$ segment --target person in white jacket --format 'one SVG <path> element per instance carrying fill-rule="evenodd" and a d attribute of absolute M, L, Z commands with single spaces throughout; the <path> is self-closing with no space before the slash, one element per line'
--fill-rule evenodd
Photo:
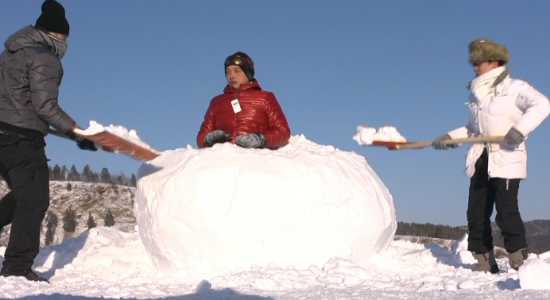
<path fill-rule="evenodd" d="M 468 250 L 472 252 L 479 263 L 472 270 L 495 273 L 499 272 L 493 250 L 490 221 L 494 205 L 497 209 L 496 221 L 504 238 L 504 245 L 509 255 L 509 265 L 516 270 L 520 267 L 527 256 L 527 243 L 525 237 L 525 230 L 518 206 L 518 193 L 520 181 L 526 178 L 527 153 L 525 141 L 528 135 L 544 121 L 550 113 L 550 100 L 525 81 L 509 77 L 509 71 L 505 66 L 510 59 L 506 46 L 498 44 L 487 38 L 478 38 L 469 44 L 470 57 L 469 61 L 477 74 L 468 87 L 471 91 L 467 104 L 469 111 L 469 121 L 467 125 L 448 132 L 434 140 L 432 147 L 439 150 L 458 147 L 445 140 L 477 136 L 505 136 L 505 141 L 497 143 L 470 143 L 466 156 L 466 166 L 465 173 L 470 177 L 470 181 L 467 217 L 469 233 L 468 240 Z"/>

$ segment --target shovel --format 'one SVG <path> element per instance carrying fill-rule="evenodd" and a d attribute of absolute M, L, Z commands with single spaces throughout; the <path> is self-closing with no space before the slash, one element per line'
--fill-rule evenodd
<path fill-rule="evenodd" d="M 94 142 L 96 148 L 100 148 L 108 152 L 116 153 L 120 152 L 134 159 L 142 161 L 148 161 L 154 159 L 159 155 L 155 150 L 146 148 L 109 132 L 103 131 L 93 134 L 86 134 L 84 131 L 77 128 L 73 131 L 79 135 L 84 137 Z M 56 130 L 49 128 L 49 133 L 63 138 L 70 139 L 70 138 Z"/>
<path fill-rule="evenodd" d="M 380 141 L 374 140 L 371 145 L 375 146 L 379 146 L 386 147 L 390 150 L 409 149 L 421 149 L 430 146 L 433 142 L 433 140 L 420 141 L 414 142 L 402 142 L 384 141 Z M 456 139 L 451 139 L 443 141 L 447 145 L 453 144 L 470 143 L 481 143 L 504 142 L 504 136 L 475 136 L 477 137 L 472 137 Z"/>

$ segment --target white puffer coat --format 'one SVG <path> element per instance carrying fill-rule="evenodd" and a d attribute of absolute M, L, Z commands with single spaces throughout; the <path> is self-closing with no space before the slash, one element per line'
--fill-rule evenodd
<path fill-rule="evenodd" d="M 481 135 L 504 136 L 513 126 L 526 137 L 550 114 L 550 103 L 548 98 L 524 81 L 506 76 L 501 82 L 496 85 L 484 99 L 477 99 L 475 95 L 471 93 L 467 103 L 470 114 L 468 125 L 448 132 L 452 139 Z M 489 177 L 495 178 L 526 179 L 526 173 L 527 155 L 525 141 L 520 144 L 512 145 L 503 142 L 501 143 L 491 143 L 487 145 L 489 161 L 488 166 Z M 482 153 L 486 145 L 471 143 L 466 154 L 466 175 L 472 177 L 475 171 L 475 163 Z"/>

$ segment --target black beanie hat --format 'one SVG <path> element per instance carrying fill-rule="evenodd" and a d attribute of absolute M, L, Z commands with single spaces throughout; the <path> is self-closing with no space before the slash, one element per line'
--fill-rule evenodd
<path fill-rule="evenodd" d="M 35 27 L 43 29 L 50 32 L 54 32 L 69 35 L 70 26 L 65 16 L 65 9 L 61 4 L 54 0 L 45 0 L 41 7 L 42 12 L 36 22 Z"/>
<path fill-rule="evenodd" d="M 224 63 L 224 72 L 226 67 L 232 65 L 236 65 L 240 67 L 250 81 L 253 81 L 255 72 L 254 69 L 254 63 L 252 59 L 246 54 L 243 52 L 237 52 L 227 57 Z M 239 61 L 243 61 L 242 63 Z"/>

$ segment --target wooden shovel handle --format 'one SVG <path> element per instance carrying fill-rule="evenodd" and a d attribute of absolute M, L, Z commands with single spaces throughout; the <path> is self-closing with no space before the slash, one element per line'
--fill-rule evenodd
<path fill-rule="evenodd" d="M 504 136 L 478 136 L 474 137 L 444 140 L 443 143 L 447 145 L 454 144 L 468 143 L 500 142 L 504 141 Z M 423 141 L 407 143 L 395 146 L 394 150 L 401 149 L 418 149 L 430 146 L 434 142 L 431 140 L 426 140 L 428 141 Z"/>
<path fill-rule="evenodd" d="M 48 133 L 56 136 L 70 140 L 71 140 L 68 136 L 54 129 L 50 128 L 48 129 Z"/>

